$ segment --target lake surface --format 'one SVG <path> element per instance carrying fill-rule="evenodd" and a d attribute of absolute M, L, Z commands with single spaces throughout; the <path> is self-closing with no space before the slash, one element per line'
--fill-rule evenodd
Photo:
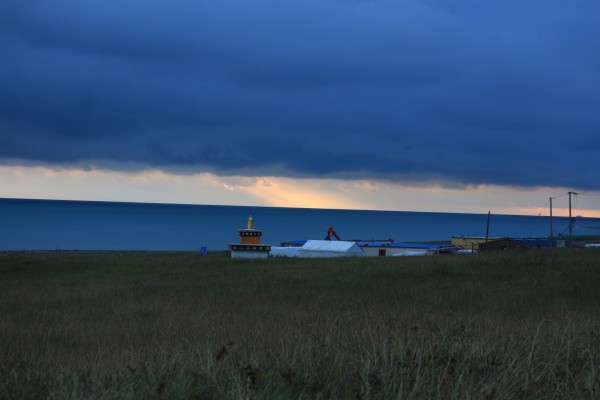
<path fill-rule="evenodd" d="M 377 211 L 231 206 L 131 203 L 76 201 L 0 199 L 0 250 L 200 250 L 201 246 L 213 250 L 226 250 L 229 243 L 239 243 L 238 229 L 245 228 L 248 216 L 252 214 L 255 229 L 263 230 L 262 243 L 274 245 L 290 240 L 323 239 L 332 224 L 342 240 L 382 240 L 391 238 L 398 242 L 415 241 L 448 240 L 453 236 L 486 236 L 487 214 L 436 213 L 393 211 Z M 547 237 L 549 233 L 549 216 L 493 215 L 490 216 L 489 237 Z M 591 235 L 600 233 L 591 227 L 600 227 L 600 218 L 578 218 L 574 220 L 573 235 Z M 563 234 L 568 237 L 568 217 L 553 217 L 553 235 Z"/>

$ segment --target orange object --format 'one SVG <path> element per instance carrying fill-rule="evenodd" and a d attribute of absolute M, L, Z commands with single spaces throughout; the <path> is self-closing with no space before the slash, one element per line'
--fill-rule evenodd
<path fill-rule="evenodd" d="M 260 244 L 260 236 L 241 236 L 240 239 L 240 243 L 243 244 Z"/>
<path fill-rule="evenodd" d="M 334 236 L 337 240 L 341 240 L 333 228 L 333 225 L 330 225 L 327 232 L 327 236 L 326 236 L 325 240 L 333 240 L 333 238 Z"/>

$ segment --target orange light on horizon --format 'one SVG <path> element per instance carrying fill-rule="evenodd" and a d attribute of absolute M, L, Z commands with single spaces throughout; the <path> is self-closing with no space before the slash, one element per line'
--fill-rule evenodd
<path fill-rule="evenodd" d="M 240 188 L 266 203 L 270 206 L 281 207 L 316 208 L 351 209 L 358 209 L 365 208 L 366 205 L 347 197 L 333 189 L 329 186 L 323 184 L 323 181 L 313 180 L 297 180 L 285 178 L 262 177 L 254 180 L 253 184 Z"/>

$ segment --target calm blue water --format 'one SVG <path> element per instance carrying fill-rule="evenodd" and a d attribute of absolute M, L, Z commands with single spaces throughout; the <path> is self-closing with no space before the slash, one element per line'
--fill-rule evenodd
<path fill-rule="evenodd" d="M 415 212 L 342 210 L 228 206 L 156 204 L 0 199 L 0 250 L 198 250 L 205 245 L 210 250 L 225 250 L 229 244 L 239 242 L 238 229 L 245 228 L 248 216 L 252 214 L 256 229 L 264 230 L 262 243 L 276 245 L 284 241 L 304 239 L 324 239 L 329 225 L 333 225 L 339 236 L 344 240 L 359 239 L 363 240 L 392 238 L 397 241 L 449 240 L 453 235 L 486 236 L 487 214 L 429 213 Z M 498 215 L 491 214 L 489 236 L 544 237 L 549 235 L 549 217 Z M 576 218 L 573 235 L 600 234 L 599 230 L 585 227 L 600 227 L 600 218 Z M 554 233 L 568 235 L 568 218 L 553 217 Z"/>

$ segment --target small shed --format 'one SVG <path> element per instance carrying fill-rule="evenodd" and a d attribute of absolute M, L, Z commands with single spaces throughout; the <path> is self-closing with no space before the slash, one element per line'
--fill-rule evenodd
<path fill-rule="evenodd" d="M 365 256 L 365 252 L 360 248 L 356 242 L 344 241 L 314 240 L 309 240 L 298 250 L 297 257 L 308 258 L 320 258 L 343 257 Z"/>
<path fill-rule="evenodd" d="M 480 245 L 488 242 L 498 240 L 504 238 L 496 237 L 491 237 L 487 238 L 485 237 L 481 237 L 473 236 L 475 237 L 467 236 L 452 236 L 451 241 L 452 245 L 466 249 L 473 250 L 478 250 L 480 247 Z"/>

